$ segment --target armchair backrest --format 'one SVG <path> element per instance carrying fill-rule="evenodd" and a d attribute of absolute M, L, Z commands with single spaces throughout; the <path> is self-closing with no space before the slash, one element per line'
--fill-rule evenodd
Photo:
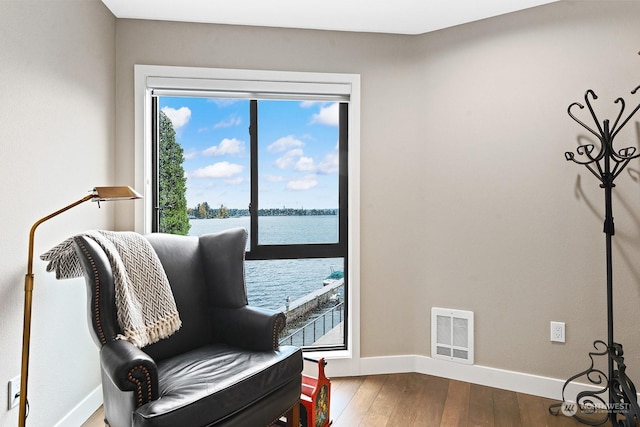
<path fill-rule="evenodd" d="M 238 308 L 248 304 L 244 279 L 244 254 L 247 236 L 245 229 L 233 229 L 219 233 L 198 237 L 154 233 L 145 236 L 156 252 L 168 278 L 183 326 L 170 337 L 145 347 L 144 351 L 154 359 L 159 360 L 197 348 L 211 341 L 215 332 L 210 313 L 218 307 Z M 78 236 L 75 240 L 77 253 L 84 267 L 89 299 L 89 315 L 97 343 L 101 346 L 114 339 L 121 332 L 117 320 L 113 274 L 106 254 L 96 242 L 89 238 Z"/>
<path fill-rule="evenodd" d="M 160 259 L 170 284 L 182 324 L 181 328 L 171 336 L 154 344 L 145 347 L 144 351 L 156 360 L 161 359 L 197 348 L 210 341 L 210 330 L 207 318 L 207 308 L 209 297 L 206 286 L 200 254 L 198 237 L 154 233 L 146 236 Z"/>

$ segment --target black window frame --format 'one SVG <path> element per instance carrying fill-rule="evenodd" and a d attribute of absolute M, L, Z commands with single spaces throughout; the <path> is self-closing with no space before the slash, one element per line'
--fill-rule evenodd
<path fill-rule="evenodd" d="M 244 253 L 246 261 L 296 259 L 327 258 L 342 258 L 344 277 L 344 308 L 342 344 L 326 346 L 303 346 L 308 351 L 348 350 L 348 335 L 349 303 L 348 299 L 349 255 L 348 225 L 349 221 L 349 175 L 348 171 L 349 103 L 345 101 L 336 101 L 339 105 L 338 154 L 339 158 L 338 183 L 338 242 L 332 243 L 259 244 L 259 184 L 258 129 L 259 99 L 249 99 L 250 111 L 249 135 L 250 139 L 250 200 L 249 209 L 250 217 L 249 250 Z M 159 95 L 151 94 L 151 139 L 152 179 L 151 188 L 152 196 L 150 201 L 152 214 L 151 223 L 151 233 L 158 232 L 160 215 L 162 208 L 159 204 L 159 148 Z M 200 93 L 196 97 L 225 98 L 218 95 L 207 96 Z M 294 101 L 283 95 L 280 99 L 287 101 Z"/>
<path fill-rule="evenodd" d="M 339 141 L 338 145 L 339 159 L 339 174 L 338 191 L 339 197 L 338 210 L 339 220 L 338 243 L 320 243 L 263 245 L 259 241 L 259 229 L 258 212 L 260 208 L 259 203 L 259 178 L 258 135 L 258 100 L 250 100 L 250 113 L 251 121 L 249 131 L 250 135 L 251 167 L 251 199 L 249 208 L 251 219 L 251 233 L 250 249 L 246 254 L 247 260 L 285 259 L 345 257 L 345 263 L 348 251 L 348 237 L 347 233 L 348 225 L 348 102 L 339 102 Z"/>

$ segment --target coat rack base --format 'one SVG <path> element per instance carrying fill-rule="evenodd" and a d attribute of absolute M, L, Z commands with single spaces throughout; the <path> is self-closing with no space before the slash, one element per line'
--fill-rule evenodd
<path fill-rule="evenodd" d="M 626 366 L 624 361 L 622 344 L 614 343 L 608 345 L 604 341 L 596 340 L 593 344 L 595 350 L 589 353 L 590 365 L 587 369 L 567 379 L 562 389 L 562 402 L 550 405 L 549 412 L 554 415 L 563 415 L 572 417 L 584 424 L 594 426 L 605 425 L 608 421 L 613 426 L 628 427 L 637 426 L 640 421 L 640 406 L 638 405 L 636 388 L 634 384 L 626 374 Z M 579 381 L 584 384 L 586 379 L 587 385 L 592 385 L 593 389 L 578 392 L 572 400 L 567 395 L 567 389 L 570 384 Z M 604 357 L 607 361 L 609 374 L 596 367 L 598 360 L 603 360 Z"/>

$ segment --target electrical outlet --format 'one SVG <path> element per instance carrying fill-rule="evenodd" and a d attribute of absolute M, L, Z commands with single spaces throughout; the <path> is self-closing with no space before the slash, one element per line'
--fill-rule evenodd
<path fill-rule="evenodd" d="M 20 376 L 16 376 L 8 382 L 8 408 L 9 410 L 13 408 L 19 404 L 19 398 L 21 378 Z"/>
<path fill-rule="evenodd" d="M 550 325 L 550 338 L 551 342 L 556 342 L 565 343 L 565 322 L 556 322 L 552 321 Z"/>

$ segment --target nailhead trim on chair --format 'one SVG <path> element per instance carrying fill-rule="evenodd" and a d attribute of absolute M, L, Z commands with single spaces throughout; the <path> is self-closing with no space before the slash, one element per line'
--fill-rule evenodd
<path fill-rule="evenodd" d="M 277 316 L 274 323 L 273 336 L 273 350 L 278 349 L 279 345 L 279 335 L 283 328 L 285 327 L 286 323 L 286 319 L 284 315 L 280 315 L 278 316 Z"/>
<path fill-rule="evenodd" d="M 150 373 L 146 367 L 142 365 L 139 365 L 132 368 L 128 373 L 128 380 L 136 385 L 136 392 L 137 406 L 139 407 L 152 400 L 151 379 Z M 95 295 L 93 302 L 93 307 L 95 322 L 98 333 L 98 338 L 102 345 L 106 345 L 107 341 L 101 324 L 99 304 L 100 294 L 100 281 L 93 257 L 90 254 L 85 245 L 81 242 L 76 240 L 76 242 L 90 263 L 94 277 Z M 141 381 L 134 376 L 134 371 L 142 371 L 145 377 L 145 383 L 147 387 L 147 396 L 146 403 L 143 398 L 143 381 Z"/>
<path fill-rule="evenodd" d="M 143 365 L 139 365 L 132 368 L 128 373 L 128 378 L 132 383 L 136 384 L 136 390 L 137 408 L 148 402 L 152 400 L 151 380 L 149 372 L 147 368 Z M 146 401 L 144 401 L 143 392 L 143 386 L 142 382 L 137 378 L 133 376 L 134 371 L 141 370 L 145 376 L 146 381 L 147 391 Z"/>
<path fill-rule="evenodd" d="M 76 242 L 90 262 L 92 270 L 94 277 L 94 287 L 95 291 L 94 294 L 93 307 L 95 324 L 98 332 L 98 337 L 101 344 L 105 345 L 107 342 L 101 323 L 100 314 L 99 304 L 100 294 L 100 281 L 93 257 L 90 254 L 83 243 L 80 241 L 76 240 Z"/>

